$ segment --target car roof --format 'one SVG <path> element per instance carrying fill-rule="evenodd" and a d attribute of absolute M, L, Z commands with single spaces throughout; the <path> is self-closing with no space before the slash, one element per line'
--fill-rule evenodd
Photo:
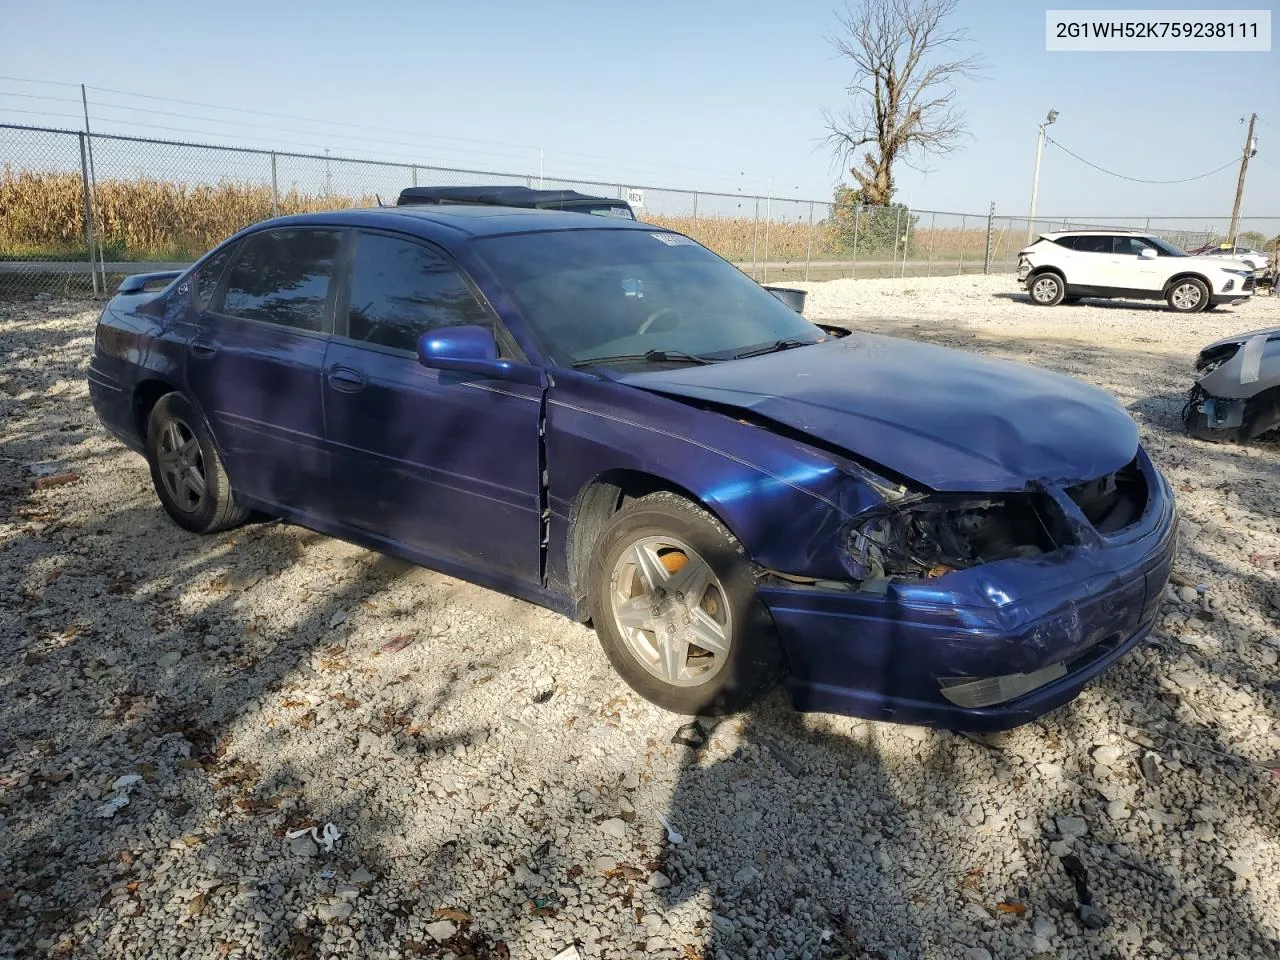
<path fill-rule="evenodd" d="M 571 211 L 476 205 L 409 205 L 403 206 L 344 209 L 279 217 L 256 224 L 254 228 L 267 227 L 336 225 L 378 227 L 419 234 L 430 239 L 447 235 L 456 238 L 570 230 L 603 229 L 666 231 L 662 228 L 619 217 L 592 217 Z"/>
<path fill-rule="evenodd" d="M 1123 235 L 1145 237 L 1154 235 L 1139 231 L 1120 228 L 1115 229 L 1073 230 L 1046 232 L 1039 235 L 1043 237 L 1050 238 L 1073 236 Z"/>

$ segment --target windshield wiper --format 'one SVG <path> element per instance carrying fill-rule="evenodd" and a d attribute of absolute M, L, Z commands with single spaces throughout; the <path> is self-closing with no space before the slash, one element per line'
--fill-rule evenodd
<path fill-rule="evenodd" d="M 662 350 L 654 349 L 642 354 L 637 354 L 591 357 L 581 359 L 573 362 L 572 367 L 576 369 L 597 364 L 620 362 L 683 362 L 704 365 L 717 362 L 716 358 L 699 356 L 676 350 Z"/>
<path fill-rule="evenodd" d="M 786 338 L 775 341 L 771 344 L 739 353 L 735 355 L 733 359 L 743 359 L 810 345 L 822 341 L 804 341 L 792 338 Z"/>

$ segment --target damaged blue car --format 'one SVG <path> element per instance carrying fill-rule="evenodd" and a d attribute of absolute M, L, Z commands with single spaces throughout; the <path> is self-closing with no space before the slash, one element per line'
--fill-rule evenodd
<path fill-rule="evenodd" d="M 591 621 L 614 668 L 640 696 L 677 713 L 739 709 L 786 675 L 797 708 L 972 731 L 1017 726 L 1067 702 L 1152 629 L 1172 564 L 1177 522 L 1172 490 L 1140 446 L 1135 423 L 1109 394 L 1061 375 L 959 351 L 810 323 L 724 260 L 682 235 L 639 223 L 563 212 L 462 205 L 339 211 L 273 219 L 241 231 L 182 273 L 130 277 L 101 315 L 88 380 L 97 415 L 114 435 L 147 458 L 159 500 L 173 521 L 197 534 L 224 530 L 261 511 Z"/>

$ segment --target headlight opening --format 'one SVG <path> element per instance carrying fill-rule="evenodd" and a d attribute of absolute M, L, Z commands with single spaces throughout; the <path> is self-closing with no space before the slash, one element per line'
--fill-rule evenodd
<path fill-rule="evenodd" d="M 1018 494 L 987 498 L 929 497 L 880 509 L 849 527 L 844 562 L 854 579 L 863 581 L 894 577 L 933 578 L 958 570 L 1004 559 L 1041 555 L 1072 542 L 1060 511 L 1046 495 Z"/>

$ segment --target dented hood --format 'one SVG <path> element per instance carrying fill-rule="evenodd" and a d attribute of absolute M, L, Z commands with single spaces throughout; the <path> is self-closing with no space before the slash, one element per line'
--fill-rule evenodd
<path fill-rule="evenodd" d="M 732 407 L 800 432 L 935 490 L 977 492 L 1019 490 L 1032 481 L 1077 482 L 1102 476 L 1127 464 L 1137 454 L 1137 426 L 1116 400 L 1103 391 L 1073 379 L 1030 366 L 896 338 L 856 333 L 838 340 L 737 361 L 619 376 L 622 383 L 667 395 Z"/>

